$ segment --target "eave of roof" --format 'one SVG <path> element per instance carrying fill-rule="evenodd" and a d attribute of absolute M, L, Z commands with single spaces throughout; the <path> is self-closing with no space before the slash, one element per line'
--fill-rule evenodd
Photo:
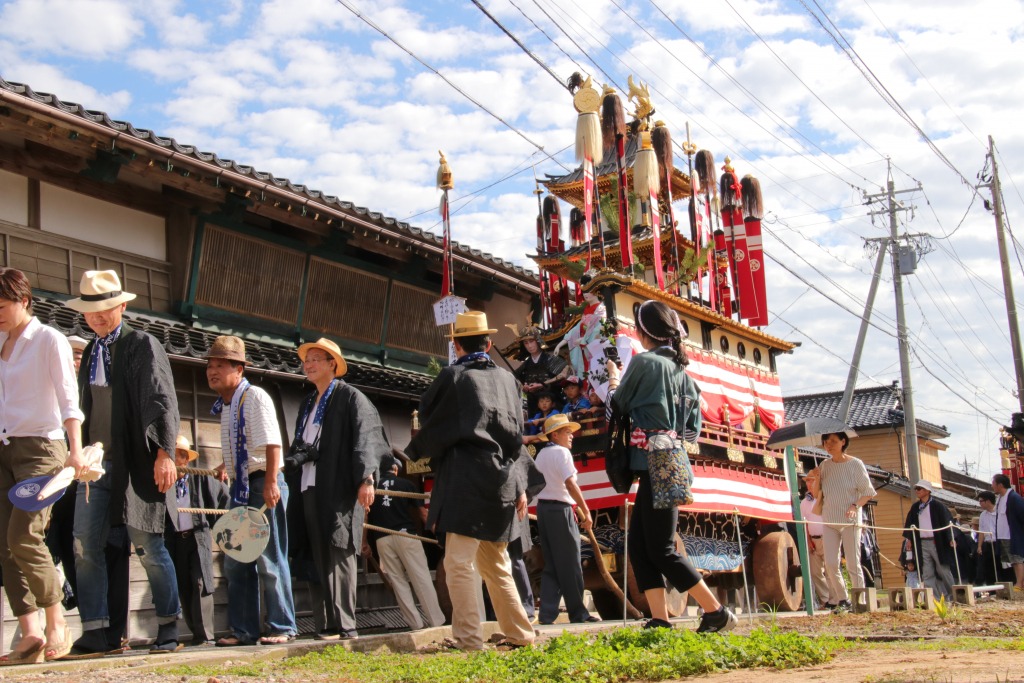
<path fill-rule="evenodd" d="M 905 416 L 899 406 L 897 397 L 898 387 L 894 385 L 862 388 L 854 391 L 847 423 L 854 429 L 890 428 L 904 424 Z M 843 392 L 825 392 L 816 394 L 792 395 L 783 397 L 787 422 L 795 422 L 814 416 L 833 416 L 837 414 L 842 400 Z M 950 435 L 945 426 L 935 424 L 921 419 L 915 419 L 921 436 L 929 437 L 946 438 Z"/>
<path fill-rule="evenodd" d="M 124 317 L 130 326 L 148 333 L 157 338 L 170 356 L 188 362 L 205 363 L 206 354 L 217 334 L 195 328 L 173 320 L 134 312 L 129 308 Z M 381 366 L 347 358 L 348 372 L 344 378 L 347 383 L 367 392 L 418 401 L 433 379 L 425 374 Z M 285 341 L 245 337 L 246 353 L 250 367 L 260 371 L 288 376 L 299 381 L 305 380 L 301 362 L 297 356 L 295 346 Z M 86 324 L 82 315 L 67 307 L 59 300 L 35 297 L 33 313 L 42 323 L 49 325 L 66 335 L 76 334 L 89 340 L 95 335 Z"/>
<path fill-rule="evenodd" d="M 105 112 L 89 110 L 77 103 L 64 102 L 52 94 L 34 92 L 29 85 L 9 82 L 0 77 L 0 102 L 85 126 L 122 144 L 140 146 L 180 165 L 186 164 L 203 169 L 226 182 L 233 180 L 297 202 L 305 209 L 319 207 L 325 212 L 334 212 L 377 230 L 386 229 L 395 236 L 440 249 L 443 243 L 443 238 L 428 231 L 297 183 L 231 160 L 222 159 L 215 153 L 202 152 L 195 146 L 178 143 L 174 138 L 157 136 L 153 131 L 137 128 L 130 123 L 111 119 Z M 527 289 L 539 291 L 535 273 L 504 259 L 460 243 L 452 242 L 453 250 L 479 269 L 484 264 L 521 283 Z"/>

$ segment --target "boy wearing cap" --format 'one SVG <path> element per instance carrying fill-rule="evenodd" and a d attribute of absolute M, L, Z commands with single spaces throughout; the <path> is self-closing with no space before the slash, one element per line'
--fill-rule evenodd
<path fill-rule="evenodd" d="M 580 527 L 588 531 L 592 524 L 588 507 L 576 480 L 577 474 L 570 449 L 574 433 L 580 429 L 580 424 L 570 421 L 566 414 L 556 414 L 545 421 L 540 439 L 550 443 L 537 453 L 536 464 L 547 484 L 537 496 L 537 521 L 545 564 L 542 576 L 539 623 L 552 624 L 558 616 L 559 606 L 563 598 L 571 622 L 576 623 L 601 621 L 598 617 L 591 616 L 583 601 L 584 584 L 581 565 L 580 536 L 576 521 L 578 515 Z"/>
<path fill-rule="evenodd" d="M 240 562 L 230 557 L 224 557 L 224 572 L 228 582 L 228 620 L 232 635 L 218 640 L 217 646 L 285 643 L 294 639 L 297 633 L 288 552 L 286 509 L 289 491 L 281 471 L 281 434 L 273 401 L 264 389 L 249 383 L 244 374 L 247 363 L 244 342 L 236 336 L 220 336 L 215 339 L 208 352 L 206 373 L 209 386 L 219 395 L 210 412 L 220 416 L 222 463 L 217 467 L 222 481 L 231 478 L 230 506 L 268 507 L 264 514 L 270 526 L 269 542 L 256 562 Z M 266 608 L 269 634 L 261 638 L 260 593 L 261 586 Z"/>
<path fill-rule="evenodd" d="M 590 409 L 592 405 L 589 399 L 582 394 L 582 390 L 583 380 L 577 376 L 571 376 L 562 381 L 563 391 L 566 400 L 561 412 L 568 415 L 572 418 L 575 413 Z"/>
<path fill-rule="evenodd" d="M 214 587 L 211 526 L 216 520 L 202 513 L 181 512 L 180 508 L 222 509 L 228 506 L 227 488 L 216 478 L 206 475 L 182 473 L 175 483 L 175 496 L 178 509 L 176 522 L 168 525 L 165 532 L 165 543 L 174 562 L 183 618 L 192 636 L 192 646 L 212 645 L 214 637 L 213 593 Z M 176 442 L 175 463 L 178 468 L 194 467 L 199 455 L 192 447 L 187 437 L 179 435 Z"/>
<path fill-rule="evenodd" d="M 72 656 L 89 656 L 121 650 L 121 623 L 127 622 L 127 584 L 109 587 L 118 602 L 124 597 L 124 614 L 110 614 L 108 595 L 108 570 L 105 552 L 112 528 L 123 524 L 149 579 L 158 626 L 157 637 L 150 651 L 155 654 L 177 651 L 177 620 L 180 610 L 174 567 L 163 540 L 168 506 L 174 499 L 168 494 L 177 478 L 172 455 L 179 426 L 177 399 L 169 359 L 157 338 L 133 329 L 122 320 L 128 303 L 136 296 L 123 290 L 117 273 L 111 270 L 83 272 L 79 297 L 68 301 L 66 306 L 81 313 L 96 336 L 85 349 L 78 381 L 84 418 L 83 443 L 104 443 L 106 475 L 91 484 L 87 499 L 87 487 L 78 487 L 74 527 L 78 601 L 83 633 L 72 648 Z"/>
<path fill-rule="evenodd" d="M 513 519 L 526 517 L 527 497 L 521 489 L 515 461 L 523 455 L 523 423 L 520 385 L 512 374 L 497 367 L 487 355 L 495 329 L 488 329 L 486 316 L 482 312 L 468 311 L 457 316 L 452 335 L 458 359 L 440 372 L 421 399 L 419 409 L 421 428 L 405 451 L 415 460 L 429 457 L 436 474 L 427 524 L 444 540 L 446 579 L 453 606 L 452 633 L 457 648 L 478 651 L 484 646 L 478 599 L 480 576 L 485 581 L 506 646 L 514 648 L 533 644 L 535 634 L 521 603 L 512 575 L 505 547 L 519 530 Z"/>
<path fill-rule="evenodd" d="M 313 594 L 314 610 L 324 609 L 324 629 L 318 633 L 318 639 L 331 640 L 357 637 L 356 616 L 357 557 L 362 545 L 364 518 L 374 501 L 374 476 L 384 455 L 390 456 L 390 448 L 377 410 L 364 394 L 341 379 L 347 373 L 347 364 L 337 343 L 322 337 L 315 342 L 303 344 L 298 350 L 305 374 L 315 388 L 305 399 L 299 412 L 289 460 L 295 464 L 302 460 L 301 494 L 307 534 L 322 593 Z"/>
<path fill-rule="evenodd" d="M 390 579 L 400 610 L 407 625 L 414 631 L 425 627 L 413 597 L 413 589 L 432 627 L 442 626 L 445 621 L 430 575 L 426 557 L 421 541 L 396 535 L 375 533 L 377 548 L 382 568 Z M 411 534 L 416 532 L 410 514 L 410 508 L 415 508 L 425 523 L 426 513 L 422 500 L 399 497 L 384 494 L 375 497 L 369 516 L 369 522 L 375 526 Z M 380 490 L 411 493 L 419 493 L 410 481 L 398 476 L 399 468 L 398 462 L 393 456 L 387 455 L 381 463 L 382 478 L 377 486 Z"/>
<path fill-rule="evenodd" d="M 952 518 L 947 507 L 932 496 L 932 483 L 923 479 L 916 483 L 913 490 L 919 502 L 911 507 L 904 524 L 904 549 L 913 552 L 919 568 L 921 584 L 931 589 L 936 598 L 944 597 L 948 603 L 952 598 L 952 587 L 955 583 L 950 568 L 955 561 L 955 544 L 951 528 Z"/>

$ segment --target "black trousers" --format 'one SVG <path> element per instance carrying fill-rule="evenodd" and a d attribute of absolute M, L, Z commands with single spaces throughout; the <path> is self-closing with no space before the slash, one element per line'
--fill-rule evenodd
<path fill-rule="evenodd" d="M 629 529 L 628 552 L 638 588 L 642 591 L 666 587 L 665 580 L 674 588 L 681 592 L 687 591 L 701 581 L 700 575 L 687 560 L 676 551 L 675 541 L 678 516 L 678 508 L 659 510 L 653 509 L 649 472 L 639 471 L 639 486 Z"/>
<path fill-rule="evenodd" d="M 182 616 L 191 634 L 194 644 L 214 640 L 214 607 L 212 586 L 206 586 L 204 581 L 199 547 L 194 534 L 190 532 L 180 533 L 171 528 L 165 532 L 165 544 L 174 564 Z"/>

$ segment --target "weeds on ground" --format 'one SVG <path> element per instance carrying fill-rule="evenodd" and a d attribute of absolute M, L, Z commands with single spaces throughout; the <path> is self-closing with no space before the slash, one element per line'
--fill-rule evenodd
<path fill-rule="evenodd" d="M 934 609 L 936 614 L 943 623 L 959 623 L 963 621 L 965 617 L 962 609 L 952 602 L 947 602 L 944 596 L 934 603 Z"/>
<path fill-rule="evenodd" d="M 491 651 L 470 654 L 456 653 L 418 654 L 354 653 L 337 646 L 279 662 L 228 667 L 177 667 L 167 672 L 177 675 L 221 675 L 286 678 L 294 676 L 307 680 L 319 675 L 328 675 L 340 680 L 406 683 L 460 683 L 476 681 L 507 681 L 511 683 L 594 683 L 601 681 L 658 681 L 722 670 L 760 667 L 793 668 L 826 662 L 843 645 L 840 640 L 826 636 L 812 637 L 770 629 L 753 631 L 749 636 L 727 635 L 702 636 L 688 630 L 626 629 L 594 634 L 564 634 L 539 646 L 506 653 Z"/>

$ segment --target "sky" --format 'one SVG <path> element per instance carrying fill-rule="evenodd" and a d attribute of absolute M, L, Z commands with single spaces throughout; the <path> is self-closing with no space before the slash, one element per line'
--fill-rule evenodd
<path fill-rule="evenodd" d="M 1018 405 L 989 188 L 981 186 L 990 134 L 994 140 L 1009 228 L 1024 224 L 1024 135 L 1018 121 L 1024 97 L 1015 80 L 1024 72 L 1024 5 L 1014 0 L 930 0 L 780 0 L 478 0 L 531 54 L 516 44 L 472 1 L 434 0 L 11 0 L 0 3 L 0 76 L 150 130 L 428 229 L 438 230 L 436 172 L 440 149 L 455 172 L 452 222 L 455 239 L 528 267 L 535 238 L 534 176 L 558 175 L 573 167 L 575 112 L 563 83 L 575 70 L 623 89 L 628 75 L 648 84 L 657 114 L 680 142 L 689 123 L 693 143 L 761 180 L 767 214 L 764 224 L 770 319 L 766 332 L 802 345 L 777 363 L 784 395 L 843 390 L 874 263 L 863 240 L 887 237 L 890 228 L 881 203 L 864 198 L 886 188 L 888 163 L 901 206 L 899 232 L 931 235 L 913 240 L 923 257 L 903 283 L 917 417 L 950 430 L 943 462 L 986 479 L 998 469 L 998 431 Z M 857 386 L 889 385 L 900 376 L 891 270 L 886 262 Z M 1012 275 L 1019 284 L 1024 268 L 1015 237 L 1009 255 Z"/>

